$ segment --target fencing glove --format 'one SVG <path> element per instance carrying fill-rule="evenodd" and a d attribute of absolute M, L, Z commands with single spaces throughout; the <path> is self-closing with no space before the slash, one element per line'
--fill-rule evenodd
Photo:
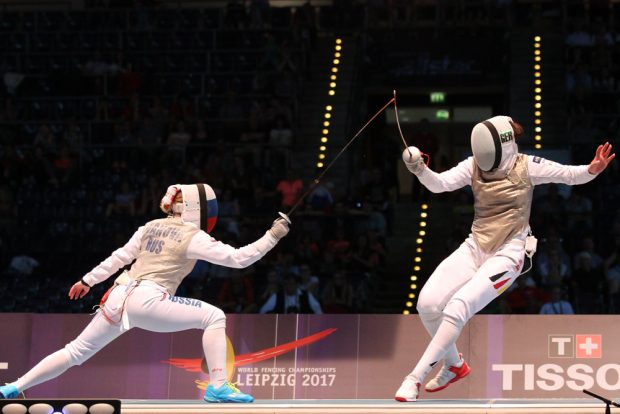
<path fill-rule="evenodd" d="M 420 174 L 424 170 L 425 166 L 420 150 L 416 146 L 411 146 L 404 150 L 402 154 L 402 158 L 408 170 L 412 173 L 416 175 Z"/>
<path fill-rule="evenodd" d="M 278 218 L 273 222 L 272 226 L 269 231 L 273 237 L 279 240 L 287 235 L 289 231 L 289 222 L 283 218 Z"/>

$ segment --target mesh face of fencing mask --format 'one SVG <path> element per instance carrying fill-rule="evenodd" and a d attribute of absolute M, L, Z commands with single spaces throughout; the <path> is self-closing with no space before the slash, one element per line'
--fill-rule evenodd
<path fill-rule="evenodd" d="M 173 204 L 173 212 L 180 213 L 183 221 L 195 224 L 200 229 L 208 233 L 212 231 L 217 221 L 218 209 L 218 205 L 215 193 L 210 185 L 202 184 L 189 184 L 180 186 L 183 197 L 183 202 Z"/>
<path fill-rule="evenodd" d="M 485 172 L 490 172 L 507 170 L 514 164 L 518 151 L 518 147 L 515 141 L 515 133 L 510 123 L 512 119 L 506 116 L 497 116 L 474 125 L 471 135 L 471 145 L 472 151 L 475 161 L 480 169 Z"/>

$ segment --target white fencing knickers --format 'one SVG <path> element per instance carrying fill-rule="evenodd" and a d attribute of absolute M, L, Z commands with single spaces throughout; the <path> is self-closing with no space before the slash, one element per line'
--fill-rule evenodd
<path fill-rule="evenodd" d="M 506 290 L 519 276 L 524 263 L 525 251 L 525 238 L 528 232 L 524 232 L 503 245 L 497 252 L 486 253 L 481 250 L 471 234 L 459 247 L 438 266 L 421 290 L 417 305 L 417 309 L 420 317 L 430 335 L 434 336 L 442 321 L 448 320 L 461 330 L 469 319 Z M 447 365 L 454 365 L 459 362 L 459 355 L 454 342 L 446 351 L 444 358 Z"/>
<path fill-rule="evenodd" d="M 126 313 L 131 327 L 136 327 L 155 332 L 175 332 L 190 329 L 202 329 L 206 332 L 218 329 L 222 331 L 224 346 L 223 364 L 225 369 L 225 336 L 224 331 L 226 320 L 224 312 L 215 306 L 199 300 L 170 296 L 163 287 L 151 281 L 141 281 L 136 287 L 135 283 L 129 287 L 120 285 L 111 290 L 107 301 L 77 338 L 58 351 L 48 356 L 13 384 L 21 391 L 56 377 L 72 366 L 80 365 L 91 357 L 109 343 L 126 331 L 121 324 L 123 307 Z M 222 359 L 220 354 L 217 359 Z"/>

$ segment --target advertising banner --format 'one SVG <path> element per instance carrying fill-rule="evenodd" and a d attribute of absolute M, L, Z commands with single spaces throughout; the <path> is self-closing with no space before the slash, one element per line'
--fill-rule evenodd
<path fill-rule="evenodd" d="M 411 371 L 430 339 L 416 315 L 290 315 L 229 315 L 227 320 L 228 350 L 228 373 L 231 381 L 260 399 L 391 399 L 405 375 Z M 620 317 L 611 315 L 581 316 L 480 315 L 473 318 L 462 332 L 457 346 L 472 368 L 471 375 L 430 398 L 580 398 L 582 388 L 608 395 L 620 390 L 620 332 L 612 327 L 620 325 Z M 152 333 L 134 328 L 113 342 L 81 366 L 72 368 L 56 379 L 32 388 L 27 393 L 28 397 L 156 399 L 200 399 L 209 380 L 201 343 L 202 332 L 197 330 L 168 334 Z M 79 334 L 91 317 L 87 315 L 0 314 L 0 382 L 13 381 L 47 355 L 61 348 Z"/>

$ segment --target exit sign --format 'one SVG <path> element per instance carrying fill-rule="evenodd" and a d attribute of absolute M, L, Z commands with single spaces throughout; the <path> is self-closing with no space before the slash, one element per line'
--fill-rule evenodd
<path fill-rule="evenodd" d="M 436 120 L 441 121 L 445 121 L 450 119 L 450 114 L 449 110 L 443 109 L 441 109 L 436 111 L 435 116 Z"/>
<path fill-rule="evenodd" d="M 444 103 L 445 101 L 445 92 L 431 92 L 430 95 L 430 102 L 433 103 Z"/>

